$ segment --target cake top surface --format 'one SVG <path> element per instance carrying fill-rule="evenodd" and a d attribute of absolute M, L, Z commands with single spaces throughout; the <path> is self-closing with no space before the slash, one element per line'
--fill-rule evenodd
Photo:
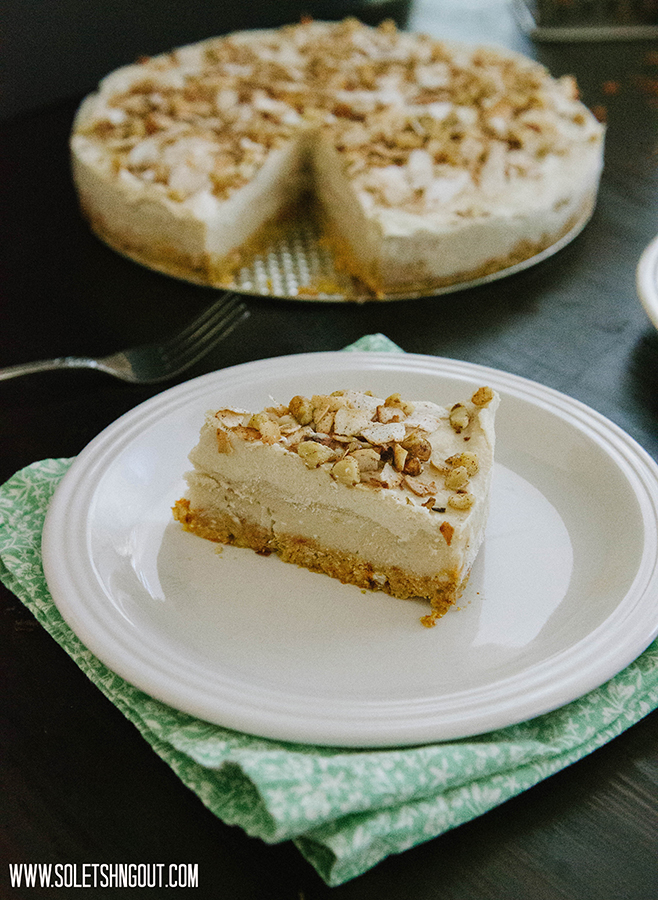
<path fill-rule="evenodd" d="M 85 147 L 112 175 L 154 188 L 173 201 L 184 203 L 200 195 L 224 200 L 252 179 L 269 155 L 303 132 L 322 133 L 341 156 L 344 170 L 371 208 L 401 208 L 423 214 L 452 204 L 461 215 L 473 215 L 473 196 L 497 195 L 520 179 L 539 177 L 550 160 L 571 153 L 575 145 L 599 144 L 603 130 L 579 99 L 573 78 L 553 79 L 543 66 L 510 51 L 450 44 L 422 35 L 399 32 L 391 22 L 372 28 L 348 18 L 340 23 L 307 22 L 274 30 L 242 32 L 183 47 L 111 73 L 80 110 L 74 129 L 73 146 Z"/>
<path fill-rule="evenodd" d="M 207 413 L 206 425 L 217 434 L 217 453 L 230 454 L 240 447 L 270 446 L 280 452 L 296 454 L 308 469 L 324 470 L 327 477 L 348 488 L 394 495 L 398 501 L 433 512 L 467 514 L 474 505 L 478 491 L 478 474 L 491 466 L 494 441 L 493 419 L 500 398 L 491 388 L 481 387 L 466 401 L 447 409 L 432 402 L 404 400 L 397 392 L 382 400 L 370 393 L 350 390 L 308 397 L 297 395 L 287 405 L 277 404 L 256 413 L 234 408 L 223 408 Z"/>

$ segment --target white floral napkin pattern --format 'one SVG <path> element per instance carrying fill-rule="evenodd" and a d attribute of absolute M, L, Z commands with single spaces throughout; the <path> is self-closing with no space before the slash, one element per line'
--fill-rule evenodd
<path fill-rule="evenodd" d="M 483 813 L 584 756 L 622 732 L 658 706 L 658 641 L 651 645 L 633 664 L 600 688 L 559 710 L 524 723 L 474 738 L 410 748 L 371 750 L 348 750 L 283 743 L 239 733 L 196 719 L 155 700 L 114 674 L 83 646 L 61 617 L 48 591 L 41 562 L 41 534 L 48 503 L 72 460 L 54 459 L 39 461 L 16 474 L 0 488 L 0 579 L 15 593 L 86 674 L 139 730 L 156 751 L 219 819 L 269 843 L 292 840 L 328 885 L 338 885 L 363 873 L 389 855 L 409 849 Z M 369 335 L 348 349 L 401 350 L 382 335 Z"/>

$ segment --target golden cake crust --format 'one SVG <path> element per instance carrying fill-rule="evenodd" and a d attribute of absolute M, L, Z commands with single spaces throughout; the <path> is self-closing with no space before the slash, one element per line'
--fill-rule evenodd
<path fill-rule="evenodd" d="M 399 566 L 390 566 L 375 573 L 373 567 L 356 554 L 335 551 L 319 545 L 307 536 L 301 536 L 273 533 L 256 524 L 214 511 L 212 517 L 190 507 L 189 499 L 181 498 L 172 509 L 174 518 L 189 532 L 208 540 L 250 549 L 265 556 L 275 552 L 282 560 L 334 578 L 344 584 L 353 584 L 363 589 L 383 591 L 399 599 L 415 599 L 422 597 L 429 601 L 432 609 L 431 620 L 443 616 L 462 594 L 468 579 L 468 574 L 460 580 L 455 572 L 432 577 L 419 577 L 404 571 Z"/>

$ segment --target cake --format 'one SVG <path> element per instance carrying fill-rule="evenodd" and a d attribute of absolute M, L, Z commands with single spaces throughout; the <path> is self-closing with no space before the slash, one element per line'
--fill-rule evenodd
<path fill-rule="evenodd" d="M 256 413 L 235 408 L 222 408 L 207 413 L 197 446 L 189 453 L 193 469 L 187 475 L 188 493 L 174 505 L 173 513 L 184 529 L 209 540 L 250 548 L 260 554 L 276 553 L 284 560 L 363 588 L 383 591 L 400 598 L 422 598 L 430 603 L 430 611 L 420 620 L 429 627 L 459 600 L 481 544 L 488 515 L 495 438 L 494 419 L 499 397 L 491 388 L 481 387 L 467 400 L 445 408 L 428 401 L 408 401 L 395 394 L 384 399 L 353 389 L 309 397 L 294 396 L 288 405 L 278 404 Z"/>
<path fill-rule="evenodd" d="M 114 71 L 80 105 L 71 136 L 72 170 L 82 210 L 96 234 L 115 249 L 151 268 L 202 284 L 224 287 L 267 237 L 274 224 L 295 217 L 294 202 L 312 193 L 325 236 L 340 266 L 364 284 L 374 297 L 424 292 L 491 274 L 537 254 L 586 222 L 594 206 L 602 164 L 603 128 L 579 99 L 573 77 L 554 78 L 538 63 L 508 50 L 462 45 L 401 31 L 389 22 L 373 28 L 348 18 L 338 23 L 307 21 L 277 29 L 240 32 L 192 44 Z"/>

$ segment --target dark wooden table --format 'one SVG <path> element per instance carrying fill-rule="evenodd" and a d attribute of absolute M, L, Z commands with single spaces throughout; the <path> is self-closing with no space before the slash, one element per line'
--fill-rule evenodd
<path fill-rule="evenodd" d="M 9 890 L 7 862 L 198 862 L 201 884 L 196 895 L 237 900 L 318 900 L 329 897 L 464 900 L 478 898 L 568 898 L 574 900 L 647 900 L 658 896 L 658 713 L 652 714 L 597 752 L 477 820 L 383 863 L 357 880 L 330 890 L 291 845 L 269 847 L 214 818 L 8 591 L 0 587 L 0 665 L 4 681 L 0 701 L 0 897 L 38 897 L 37 889 Z M 572 395 L 614 420 L 658 459 L 658 336 L 637 299 L 634 280 L 638 256 L 658 231 L 658 48 L 642 41 L 533 45 L 517 28 L 503 2 L 435 3 L 425 0 L 416 7 L 411 26 L 449 35 L 503 42 L 543 60 L 555 74 L 575 73 L 585 102 L 608 120 L 606 166 L 596 213 L 585 231 L 556 257 L 512 277 L 450 296 L 389 304 L 339 305 L 248 299 L 252 317 L 234 338 L 184 377 L 243 362 L 304 351 L 336 350 L 366 333 L 383 332 L 408 351 L 473 361 L 520 374 Z M 119 257 L 92 237 L 78 213 L 68 170 L 67 138 L 78 97 L 5 121 L 1 126 L 2 301 L 0 308 L 0 366 L 53 355 L 103 353 L 168 334 L 211 300 L 211 292 L 157 275 Z M 80 371 L 38 375 L 0 384 L 0 481 L 37 459 L 74 456 L 104 427 L 159 389 L 125 385 L 98 373 Z"/>

